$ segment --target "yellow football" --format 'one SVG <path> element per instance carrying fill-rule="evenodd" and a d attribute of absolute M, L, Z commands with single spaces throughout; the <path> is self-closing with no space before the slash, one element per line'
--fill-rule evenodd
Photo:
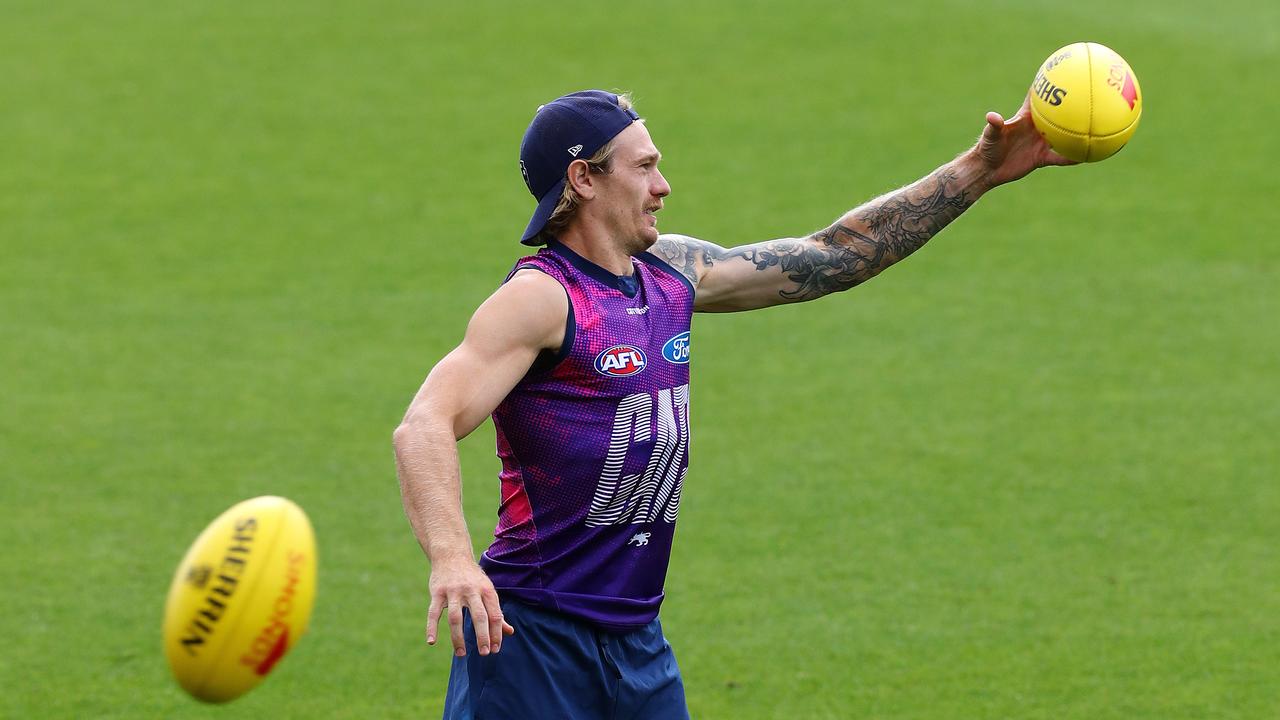
<path fill-rule="evenodd" d="M 1031 86 L 1031 114 L 1035 127 L 1058 154 L 1078 162 L 1096 162 L 1107 158 L 1119 151 L 1128 141 L 1136 129 L 1142 113 L 1142 96 L 1138 79 L 1126 61 L 1112 49 L 1098 43 L 1078 42 L 1062 48 L 1052 54 L 1040 68 Z"/>
<path fill-rule="evenodd" d="M 282 497 L 262 496 L 238 503 L 214 520 L 197 538 L 178 567 L 169 590 L 163 624 L 164 647 L 168 662 L 179 684 L 193 696 L 207 702 L 227 702 L 255 687 L 306 631 L 316 590 L 316 554 L 314 534 L 307 516 L 296 504 Z"/>

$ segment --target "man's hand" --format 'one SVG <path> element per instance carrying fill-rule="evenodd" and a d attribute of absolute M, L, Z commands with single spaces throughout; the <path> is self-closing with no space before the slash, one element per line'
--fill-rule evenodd
<path fill-rule="evenodd" d="M 987 172 L 988 182 L 992 187 L 1022 178 L 1036 168 L 1054 165 L 1072 165 L 1077 164 L 1055 153 L 1035 128 L 1030 115 L 1030 96 L 1028 94 L 1017 114 L 1007 121 L 997 112 L 988 112 L 986 116 L 987 123 L 975 148 L 976 153 Z"/>
<path fill-rule="evenodd" d="M 499 652 L 503 635 L 512 635 L 516 630 L 503 619 L 498 596 L 492 583 L 479 566 L 468 557 L 453 561 L 433 564 L 429 585 L 431 599 L 426 630 L 427 644 L 435 645 L 439 619 L 445 607 L 455 655 L 460 657 L 466 654 L 463 631 L 463 607 L 470 611 L 480 656 Z"/>

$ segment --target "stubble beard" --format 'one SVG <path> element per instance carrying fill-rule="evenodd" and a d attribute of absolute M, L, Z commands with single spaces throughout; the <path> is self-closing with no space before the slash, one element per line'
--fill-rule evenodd
<path fill-rule="evenodd" d="M 634 256 L 646 252 L 656 243 L 658 234 L 655 228 L 649 228 L 631 239 L 627 244 L 627 250 L 628 254 Z M 652 236 L 649 232 L 652 231 Z"/>
<path fill-rule="evenodd" d="M 641 227 L 637 233 L 627 235 L 620 238 L 619 243 L 628 254 L 634 256 L 646 252 L 656 243 L 658 233 L 656 226 L 650 227 Z M 646 214 L 641 217 L 650 217 Z"/>

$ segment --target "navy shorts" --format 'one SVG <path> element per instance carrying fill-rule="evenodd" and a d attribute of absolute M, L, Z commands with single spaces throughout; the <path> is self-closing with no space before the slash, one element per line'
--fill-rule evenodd
<path fill-rule="evenodd" d="M 444 711 L 444 720 L 566 720 L 665 720 L 689 718 L 683 685 L 671 647 L 666 643 L 658 619 L 637 630 L 621 633 L 605 632 L 581 621 L 505 598 L 502 602 L 504 616 L 517 632 L 503 639 L 500 653 L 480 657 L 469 613 L 464 611 L 464 634 L 467 656 L 453 658 Z"/>

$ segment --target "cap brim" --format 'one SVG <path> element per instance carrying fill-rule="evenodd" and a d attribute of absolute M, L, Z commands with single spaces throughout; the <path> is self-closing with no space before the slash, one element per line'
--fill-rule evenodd
<path fill-rule="evenodd" d="M 554 212 L 563 193 L 566 181 L 565 179 L 561 179 L 543 196 L 522 236 L 521 243 L 526 245 L 535 246 L 542 244 L 537 238 Z"/>

